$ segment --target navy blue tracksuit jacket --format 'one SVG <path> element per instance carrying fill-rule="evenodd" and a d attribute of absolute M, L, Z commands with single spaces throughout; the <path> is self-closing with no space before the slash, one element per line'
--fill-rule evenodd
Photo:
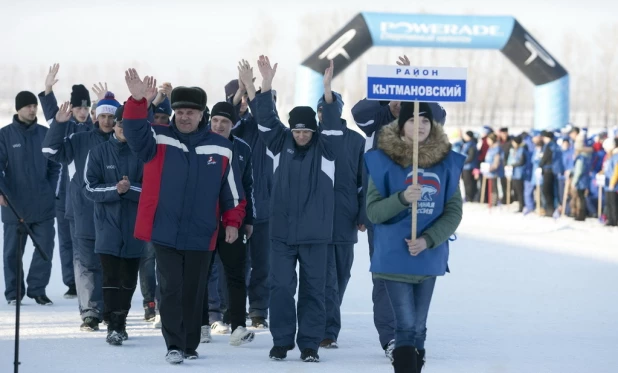
<path fill-rule="evenodd" d="M 69 187 L 70 181 L 75 174 L 75 163 L 72 162 L 67 164 L 61 162 L 60 179 L 56 193 L 57 197 L 57 210 L 65 214 L 66 218 L 74 219 L 72 204 L 69 197 Z M 47 95 L 43 91 L 38 95 L 45 118 L 50 127 L 59 109 L 56 97 L 53 92 Z M 73 117 L 64 126 L 64 137 L 69 137 L 75 133 L 86 132 L 94 129 L 94 124 L 89 116 L 85 123 L 78 123 Z"/>
<path fill-rule="evenodd" d="M 65 138 L 66 128 L 67 124 L 72 122 L 59 123 L 54 119 L 51 124 L 43 143 L 43 153 L 48 159 L 65 164 L 74 164 L 75 171 L 74 175 L 71 179 L 69 188 L 70 198 L 73 209 L 75 224 L 75 237 L 79 239 L 84 239 L 95 240 L 94 215 L 94 206 L 93 202 L 85 197 L 82 190 L 85 184 L 84 179 L 84 172 L 87 156 L 89 151 L 96 146 L 107 141 L 112 133 L 104 133 L 99 128 L 98 123 L 95 123 L 95 128 L 90 131 L 77 133 Z"/>
<path fill-rule="evenodd" d="M 143 255 L 144 242 L 133 237 L 139 200 L 142 188 L 143 162 L 133 155 L 127 143 L 119 141 L 114 134 L 108 141 L 93 148 L 88 154 L 84 173 L 85 179 L 84 195 L 90 200 L 94 202 L 94 221 L 96 232 L 95 253 L 112 255 L 123 258 L 139 258 Z M 126 175 L 130 183 L 130 188 L 125 194 L 119 194 L 116 185 Z"/>
<path fill-rule="evenodd" d="M 269 211 L 269 207 L 273 181 L 274 164 L 278 164 L 279 159 L 279 155 L 274 155 L 260 138 L 257 121 L 255 117 L 257 110 L 257 105 L 255 99 L 249 103 L 249 109 L 241 119 L 236 123 L 232 129 L 232 135 L 243 140 L 250 146 L 252 159 L 251 160 L 253 175 L 254 208 L 255 212 L 254 224 L 258 224 L 268 222 L 270 216 Z M 237 111 L 240 104 L 236 106 Z"/>
<path fill-rule="evenodd" d="M 46 159 L 40 151 L 43 140 L 49 129 L 38 124 L 27 125 L 19 121 L 16 114 L 12 123 L 0 129 L 0 190 L 10 201 L 17 212 L 26 223 L 36 223 L 55 218 L 55 201 L 56 191 L 59 180 L 60 164 Z M 9 207 L 2 206 L 2 222 L 9 224 L 17 224 L 18 220 Z"/>

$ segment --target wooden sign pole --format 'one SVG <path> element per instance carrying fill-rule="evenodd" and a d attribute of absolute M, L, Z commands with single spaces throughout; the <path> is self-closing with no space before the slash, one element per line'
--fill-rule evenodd
<path fill-rule="evenodd" d="M 414 103 L 414 114 L 413 135 L 414 133 L 413 142 L 413 163 L 412 167 L 413 179 L 413 185 L 418 185 L 418 161 L 419 141 L 419 137 L 420 117 L 419 119 L 420 104 L 417 99 Z M 414 243 L 417 237 L 417 223 L 418 201 L 413 201 L 411 205 L 411 239 Z"/>

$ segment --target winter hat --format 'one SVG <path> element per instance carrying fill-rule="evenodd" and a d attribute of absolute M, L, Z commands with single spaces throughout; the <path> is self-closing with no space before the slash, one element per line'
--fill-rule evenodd
<path fill-rule="evenodd" d="M 414 102 L 402 102 L 398 120 L 398 124 L 400 131 L 408 120 L 414 116 Z M 430 104 L 426 102 L 419 102 L 419 116 L 424 117 L 430 120 L 430 122 L 433 122 L 433 113 Z"/>
<path fill-rule="evenodd" d="M 226 101 L 230 102 L 231 103 L 233 98 L 238 90 L 239 88 L 239 84 L 238 79 L 234 79 L 225 85 L 224 90 L 225 88 L 225 93 Z"/>
<path fill-rule="evenodd" d="M 204 90 L 198 87 L 188 87 L 180 86 L 173 89 L 171 95 L 170 102 L 171 100 L 171 108 L 175 110 L 180 108 L 193 109 L 204 111 L 206 108 L 207 100 L 207 96 Z"/>
<path fill-rule="evenodd" d="M 18 111 L 24 107 L 28 106 L 29 105 L 38 105 L 38 101 L 36 96 L 31 92 L 27 91 L 21 91 L 16 95 L 15 100 L 15 105 L 16 111 Z"/>
<path fill-rule="evenodd" d="M 117 110 L 121 105 L 115 98 L 114 93 L 107 91 L 104 98 L 98 101 L 95 113 L 95 118 L 102 114 L 115 114 Z"/>
<path fill-rule="evenodd" d="M 215 104 L 210 114 L 211 118 L 215 116 L 221 116 L 229 119 L 232 123 L 236 123 L 236 117 L 234 108 L 231 103 L 227 102 L 220 102 Z"/>
<path fill-rule="evenodd" d="M 550 139 L 554 139 L 554 134 L 550 131 L 545 130 L 543 131 L 542 131 L 541 135 L 542 137 L 546 137 Z"/>
<path fill-rule="evenodd" d="M 84 85 L 81 84 L 77 85 L 73 85 L 72 88 L 70 103 L 73 107 L 90 107 L 91 103 L 90 96 L 87 88 Z"/>
<path fill-rule="evenodd" d="M 311 107 L 305 106 L 298 106 L 289 111 L 289 120 L 288 122 L 292 131 L 297 130 L 309 130 L 316 133 L 317 129 L 316 113 Z"/>
<path fill-rule="evenodd" d="M 445 124 L 446 116 L 446 112 L 444 108 L 438 103 L 432 102 L 430 102 L 429 105 L 431 108 L 433 119 L 435 122 L 443 126 Z"/>
<path fill-rule="evenodd" d="M 120 122 L 123 120 L 124 105 L 120 105 L 115 112 L 114 117 L 114 119 L 115 123 Z"/>
<path fill-rule="evenodd" d="M 473 132 L 471 131 L 467 131 L 466 134 L 470 139 L 475 139 L 475 136 Z"/>
<path fill-rule="evenodd" d="M 165 114 L 169 116 L 173 115 L 172 114 L 172 108 L 170 102 L 170 101 L 166 96 L 163 101 L 157 106 L 155 108 L 154 113 L 157 114 Z"/>

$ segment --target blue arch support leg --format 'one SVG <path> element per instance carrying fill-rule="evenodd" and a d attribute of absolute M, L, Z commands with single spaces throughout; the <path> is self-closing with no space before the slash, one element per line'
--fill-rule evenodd
<path fill-rule="evenodd" d="M 301 65 L 297 68 L 295 94 L 295 106 L 309 106 L 315 109 L 319 99 L 323 94 L 323 75 L 310 68 Z"/>
<path fill-rule="evenodd" d="M 569 114 L 570 110 L 569 101 L 569 76 L 566 75 L 559 79 L 542 85 L 535 86 L 534 91 L 534 103 L 535 107 L 534 118 L 534 129 L 539 130 L 558 130 L 565 126 L 569 123 Z"/>

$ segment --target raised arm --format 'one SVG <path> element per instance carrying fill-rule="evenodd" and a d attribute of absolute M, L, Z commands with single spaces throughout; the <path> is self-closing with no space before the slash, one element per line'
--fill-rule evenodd
<path fill-rule="evenodd" d="M 143 82 L 135 69 L 128 69 L 125 73 L 125 80 L 129 89 L 131 96 L 125 104 L 123 114 L 123 127 L 124 135 L 130 148 L 135 155 L 145 163 L 147 163 L 155 157 L 157 150 L 156 134 L 147 120 L 149 103 L 145 97 L 147 86 L 147 82 L 154 78 L 145 77 Z"/>
<path fill-rule="evenodd" d="M 88 154 L 86 160 L 84 174 L 84 187 L 83 192 L 86 197 L 87 198 L 97 203 L 102 203 L 115 202 L 121 199 L 118 189 L 118 182 L 105 182 L 105 178 L 103 168 L 104 166 L 98 149 L 94 147 Z"/>
<path fill-rule="evenodd" d="M 319 143 L 326 158 L 333 161 L 343 145 L 343 132 L 344 128 L 341 117 L 343 102 L 340 95 L 332 91 L 331 86 L 334 68 L 332 59 L 330 65 L 325 71 L 324 76 L 324 90 L 325 94 L 320 101 L 323 102 L 322 109 L 322 129 L 319 135 Z"/>
<path fill-rule="evenodd" d="M 70 136 L 65 138 L 66 128 L 71 117 L 71 106 L 69 102 L 65 102 L 59 109 L 51 123 L 42 144 L 42 149 L 43 155 L 54 162 L 63 163 L 71 163 L 74 158 L 74 142 L 78 141 L 78 137 Z"/>
<path fill-rule="evenodd" d="M 261 56 L 258 65 L 263 78 L 262 87 L 262 93 L 255 94 L 255 98 L 257 110 L 257 119 L 259 134 L 261 138 L 272 153 L 276 155 L 281 152 L 288 136 L 291 136 L 289 129 L 282 124 L 275 110 L 271 87 L 272 87 L 272 80 L 276 72 L 277 63 L 274 67 L 270 67 L 270 62 L 267 63 L 265 57 Z M 242 66 L 240 76 L 241 79 L 247 88 L 250 97 L 255 92 L 255 87 L 253 83 L 253 73 L 248 63 Z"/>
<path fill-rule="evenodd" d="M 41 104 L 45 119 L 50 125 L 59 109 L 58 105 L 57 100 L 53 91 L 53 87 L 59 80 L 55 78 L 59 70 L 59 64 L 56 63 L 49 68 L 49 71 L 45 81 L 45 90 L 38 95 Z"/>

